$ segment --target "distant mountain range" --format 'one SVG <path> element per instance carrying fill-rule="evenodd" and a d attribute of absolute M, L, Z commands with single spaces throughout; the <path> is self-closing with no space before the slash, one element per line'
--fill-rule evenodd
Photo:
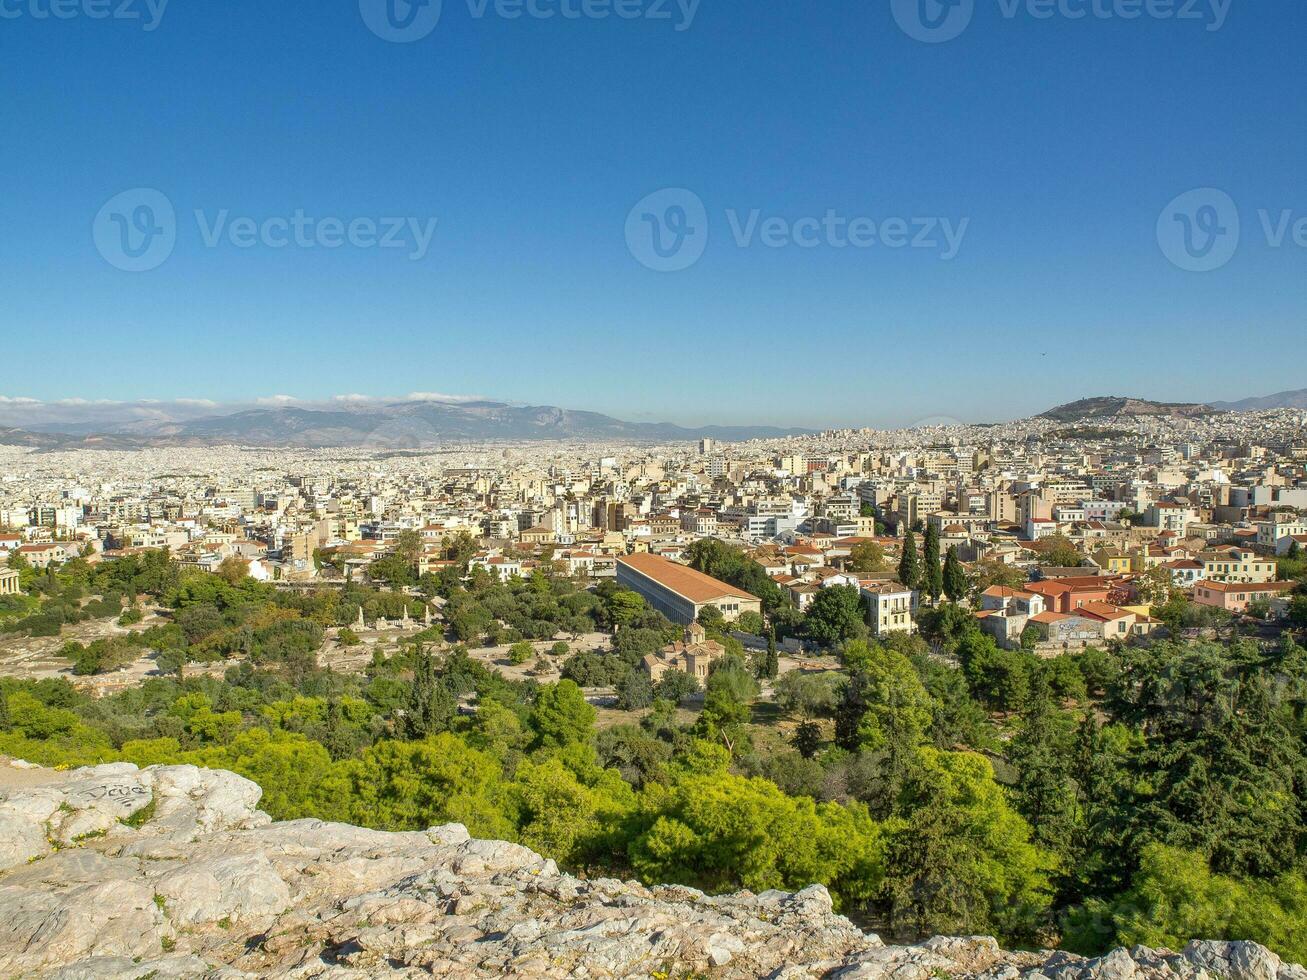
<path fill-rule="evenodd" d="M 811 430 L 765 426 L 706 426 L 695 428 L 657 422 L 628 422 L 595 412 L 418 394 L 401 400 L 366 399 L 354 395 L 332 403 L 220 406 L 213 402 L 43 403 L 27 399 L 0 400 L 0 444 L 47 449 L 95 448 L 120 450 L 145 447 L 231 445 L 308 448 L 347 447 L 374 448 L 380 451 L 426 449 L 453 444 L 498 441 L 686 442 L 707 438 L 728 442 L 807 435 Z M 1307 407 L 1307 389 L 1233 402 L 1166 403 L 1121 396 L 1086 398 L 1046 411 L 1037 417 L 1065 423 L 1122 416 L 1197 417 L 1218 412 Z"/>
<path fill-rule="evenodd" d="M 37 422 L 18 428 L 0 429 L 0 443 L 48 448 L 125 448 L 168 445 L 235 445 L 281 447 L 374 447 L 380 450 L 428 448 L 453 443 L 495 440 L 514 441 L 561 440 L 671 442 L 710 438 L 728 442 L 799 435 L 810 430 L 757 426 L 710 426 L 688 428 L 666 423 L 625 422 L 602 414 L 544 406 L 526 407 L 491 401 L 408 401 L 329 409 L 289 407 L 261 408 L 180 420 L 156 419 L 126 421 L 99 425 L 83 421 Z"/>
<path fill-rule="evenodd" d="M 1221 411 L 1261 411 L 1285 408 L 1298 409 L 1307 409 L 1307 388 L 1280 392 L 1269 396 L 1249 398 L 1233 402 L 1212 402 L 1210 406 Z"/>
<path fill-rule="evenodd" d="M 1043 413 L 1037 417 L 1062 422 L 1074 422 L 1082 419 L 1105 418 L 1120 416 L 1170 416 L 1195 417 L 1214 413 L 1214 409 L 1208 405 L 1191 403 L 1165 403 L 1120 396 L 1101 396 L 1080 400 L 1060 406 Z"/>

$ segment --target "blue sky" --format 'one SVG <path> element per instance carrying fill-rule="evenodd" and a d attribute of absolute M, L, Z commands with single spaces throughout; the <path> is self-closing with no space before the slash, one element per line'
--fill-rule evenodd
<path fill-rule="evenodd" d="M 1290 231 L 1274 246 L 1258 216 L 1307 218 L 1307 75 L 1300 69 L 1307 5 L 1235 0 L 1218 26 L 1211 0 L 1194 3 L 1194 18 L 1122 17 L 1144 0 L 1102 0 L 1082 19 L 1017 0 L 977 0 L 967 29 L 947 43 L 922 43 L 899 27 L 888 0 L 701 0 L 691 21 L 673 1 L 623 0 L 641 18 L 503 16 L 475 0 L 445 0 L 438 25 L 424 39 L 393 44 L 366 27 L 358 0 L 332 3 L 170 0 L 152 31 L 147 0 L 129 0 L 140 20 L 90 17 L 99 0 L 67 0 L 70 18 L 46 17 L 51 0 L 0 0 L 0 174 L 0 327 L 8 368 L 0 395 L 37 398 L 250 400 L 282 393 L 314 401 L 345 393 L 451 392 L 688 423 L 902 424 L 926 417 L 1008 419 L 1091 394 L 1129 394 L 1171 400 L 1233 399 L 1303 386 L 1307 252 Z M 1194 273 L 1167 261 L 1156 230 L 1167 203 L 1196 187 L 1224 191 L 1240 219 L 1239 247 L 1221 268 Z M 234 243 L 232 221 L 290 219 L 298 209 L 309 219 L 437 221 L 429 248 L 305 247 Z M 107 201 L 136 187 L 158 190 L 176 210 L 175 245 L 152 271 L 126 272 L 107 261 L 91 231 Z M 654 272 L 625 237 L 631 208 L 662 188 L 686 188 L 703 204 L 708 245 L 688 269 Z M 797 245 L 785 233 L 830 213 L 842 221 L 932 220 L 966 228 L 952 259 L 939 247 Z M 737 242 L 732 229 L 755 213 L 788 247 Z M 214 245 L 204 238 L 226 216 Z"/>

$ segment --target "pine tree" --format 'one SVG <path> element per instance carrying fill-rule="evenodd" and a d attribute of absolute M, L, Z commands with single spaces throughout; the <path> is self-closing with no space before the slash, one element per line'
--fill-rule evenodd
<path fill-rule="evenodd" d="M 943 590 L 943 577 L 940 560 L 938 531 L 934 525 L 929 525 L 926 529 L 925 534 L 922 581 L 922 586 L 932 599 L 937 602 Z"/>
<path fill-rule="evenodd" d="M 327 749 L 334 762 L 351 757 L 355 748 L 353 733 L 345 717 L 343 708 L 339 700 L 334 696 L 328 699 L 327 712 L 327 721 L 320 740 Z"/>
<path fill-rule="evenodd" d="M 821 729 L 817 724 L 811 721 L 805 721 L 797 727 L 792 738 L 791 743 L 804 759 L 812 759 L 820 747 L 821 739 Z"/>
<path fill-rule="evenodd" d="M 967 592 L 967 579 L 957 554 L 956 546 L 950 546 L 947 553 L 943 570 L 943 589 L 946 596 L 953 602 L 958 602 Z"/>
<path fill-rule="evenodd" d="M 906 535 L 902 548 L 902 554 L 898 569 L 899 580 L 907 589 L 916 589 L 920 583 L 920 573 L 915 536 L 910 530 Z"/>
<path fill-rule="evenodd" d="M 2 687 L 0 687 L 0 731 L 8 731 L 12 726 L 7 697 Z"/>
<path fill-rule="evenodd" d="M 1073 733 L 1071 716 L 1056 706 L 1046 671 L 1038 670 L 1033 673 L 1029 694 L 1023 707 L 1021 728 L 1009 744 L 1009 760 L 1017 771 L 1014 798 L 1017 809 L 1031 824 L 1033 841 L 1052 850 L 1068 864 L 1078 835 L 1079 816 L 1075 789 L 1070 779 Z"/>
<path fill-rule="evenodd" d="M 416 656 L 414 677 L 406 707 L 404 722 L 405 733 L 411 739 L 422 739 L 449 730 L 452 724 L 456 708 L 454 697 L 446 684 L 437 677 L 433 657 L 424 651 L 419 651 Z"/>
<path fill-rule="evenodd" d="M 775 630 L 773 626 L 769 631 L 765 664 L 765 676 L 770 679 L 775 679 L 779 673 L 777 644 Z"/>

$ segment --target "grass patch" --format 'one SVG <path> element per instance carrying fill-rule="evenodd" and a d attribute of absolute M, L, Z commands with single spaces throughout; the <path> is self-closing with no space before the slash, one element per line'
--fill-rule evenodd
<path fill-rule="evenodd" d="M 143 826 L 151 820 L 155 814 L 156 808 L 156 801 L 152 797 L 149 803 L 129 816 L 124 818 L 120 818 L 120 823 L 131 828 L 138 829 Z"/>

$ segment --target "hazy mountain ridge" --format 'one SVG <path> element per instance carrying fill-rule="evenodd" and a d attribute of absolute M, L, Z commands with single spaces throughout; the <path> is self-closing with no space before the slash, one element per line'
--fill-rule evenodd
<path fill-rule="evenodd" d="M 0 429 L 0 443 L 48 448 L 131 448 L 135 446 L 240 444 L 249 446 L 419 448 L 460 441 L 630 440 L 656 442 L 689 441 L 706 438 L 734 441 L 805 434 L 808 430 L 767 426 L 707 426 L 692 428 L 667 423 L 627 422 L 595 412 L 569 410 L 550 406 L 518 406 L 492 401 L 408 401 L 335 409 L 288 407 L 257 408 L 191 419 L 135 421 L 110 424 L 94 431 L 91 422 L 40 423 L 27 429 Z"/>
<path fill-rule="evenodd" d="M 1241 412 L 1246 411 L 1263 411 L 1287 408 L 1294 409 L 1307 409 L 1307 388 L 1280 392 L 1267 396 L 1253 397 L 1231 402 L 1220 401 L 1210 402 L 1211 407 L 1223 411 Z"/>

